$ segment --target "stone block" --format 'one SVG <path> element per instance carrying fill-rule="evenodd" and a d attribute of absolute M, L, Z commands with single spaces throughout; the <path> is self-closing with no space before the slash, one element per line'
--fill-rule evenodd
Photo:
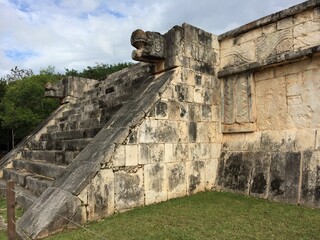
<path fill-rule="evenodd" d="M 266 198 L 268 197 L 269 189 L 269 171 L 271 163 L 271 156 L 269 152 L 251 152 L 246 154 L 246 156 L 251 162 L 252 160 L 252 170 L 250 184 L 250 195 L 259 197 Z"/>
<path fill-rule="evenodd" d="M 168 195 L 168 199 L 169 199 L 186 196 L 187 192 L 187 180 L 185 163 L 181 162 L 182 163 L 167 163 L 166 167 L 167 169 L 167 177 Z"/>
<path fill-rule="evenodd" d="M 188 143 L 189 141 L 189 122 L 185 121 L 179 121 L 178 124 L 178 130 L 179 130 L 178 134 L 179 140 L 177 140 L 181 143 Z"/>
<path fill-rule="evenodd" d="M 140 144 L 139 147 L 139 156 L 140 154 L 139 160 L 139 164 L 155 163 L 162 162 L 164 161 L 165 155 L 165 144 L 159 144 L 161 143 L 157 144 Z"/>
<path fill-rule="evenodd" d="M 300 94 L 301 92 L 301 86 L 303 83 L 302 77 L 302 73 L 301 72 L 299 73 L 291 74 L 286 76 L 287 90 L 287 96 L 296 96 Z M 289 102 L 288 105 L 291 105 Z"/>
<path fill-rule="evenodd" d="M 313 207 L 319 207 L 320 205 L 320 152 L 318 151 L 312 151 L 308 150 L 303 152 L 302 178 L 301 191 L 301 197 L 300 202 L 305 205 L 307 205 Z"/>
<path fill-rule="evenodd" d="M 62 174 L 66 167 L 61 165 L 51 164 L 44 161 L 34 161 L 18 160 L 14 160 L 12 161 L 14 169 L 19 169 L 26 172 L 33 173 L 51 178 L 55 179 L 59 177 Z"/>
<path fill-rule="evenodd" d="M 284 77 L 280 77 L 278 78 L 274 78 L 267 81 L 262 81 L 256 82 L 256 108 L 258 109 L 257 114 L 257 128 L 261 130 L 279 130 L 286 129 L 292 126 L 288 126 L 287 121 L 288 116 L 287 111 L 286 83 Z"/>
<path fill-rule="evenodd" d="M 137 127 L 133 129 L 130 129 L 130 133 L 127 139 L 127 144 L 137 144 L 138 142 L 139 137 L 137 129 L 139 128 Z"/>
<path fill-rule="evenodd" d="M 212 110 L 211 108 L 212 115 L 212 117 L 211 121 L 216 122 L 221 122 L 221 107 L 219 106 L 212 105 Z"/>
<path fill-rule="evenodd" d="M 190 104 L 189 105 L 189 118 L 191 122 L 196 122 L 201 120 L 201 104 L 192 103 Z"/>
<path fill-rule="evenodd" d="M 234 38 L 224 38 L 226 39 L 222 39 L 220 42 L 220 49 L 222 50 L 227 49 L 231 49 L 229 48 L 233 47 L 234 43 Z"/>
<path fill-rule="evenodd" d="M 200 120 L 205 121 L 211 121 L 212 119 L 212 109 L 210 105 L 203 104 L 201 107 L 201 117 L 202 119 Z"/>
<path fill-rule="evenodd" d="M 189 155 L 188 159 L 191 161 L 198 161 L 198 160 L 202 159 L 201 150 L 201 143 L 190 143 L 189 146 Z"/>
<path fill-rule="evenodd" d="M 170 84 L 164 92 L 162 93 L 161 98 L 163 100 L 170 101 L 168 100 L 173 100 L 174 98 L 174 85 Z"/>
<path fill-rule="evenodd" d="M 209 144 L 210 150 L 210 157 L 208 158 L 213 159 L 218 159 L 220 155 L 221 151 L 222 145 L 221 143 L 211 143 Z"/>
<path fill-rule="evenodd" d="M 316 32 L 320 30 L 320 23 L 317 21 L 308 21 L 306 22 L 295 26 L 293 30 L 294 30 L 294 37 L 299 37 L 307 34 L 312 32 Z"/>
<path fill-rule="evenodd" d="M 296 133 L 295 140 L 295 145 L 297 150 L 312 150 L 315 148 L 316 136 L 316 130 L 312 129 L 307 129 L 305 130 L 298 130 Z"/>
<path fill-rule="evenodd" d="M 177 103 L 178 109 L 177 114 L 178 112 L 178 119 L 182 121 L 188 121 L 189 119 L 189 105 L 188 103 L 180 102 L 181 103 Z"/>
<path fill-rule="evenodd" d="M 257 72 L 254 73 L 254 79 L 257 83 L 257 81 L 261 81 L 270 79 L 274 78 L 274 73 L 272 67 L 271 69 L 267 69 L 261 70 Z"/>
<path fill-rule="evenodd" d="M 87 206 L 88 204 L 88 187 L 89 185 L 83 189 L 77 196 L 83 206 Z"/>
<path fill-rule="evenodd" d="M 26 176 L 25 180 L 26 188 L 31 190 L 35 192 L 37 195 L 41 195 L 45 190 L 51 186 L 52 186 L 53 182 L 52 180 L 41 176 L 32 175 L 34 176 Z"/>
<path fill-rule="evenodd" d="M 304 68 L 303 64 L 298 64 L 295 63 L 291 64 L 280 66 L 274 68 L 274 74 L 275 78 L 286 76 L 293 74 L 296 74 L 301 72 L 305 69 Z"/>
<path fill-rule="evenodd" d="M 281 20 L 277 21 L 277 30 L 280 30 L 290 28 L 293 26 L 293 18 L 291 17 L 287 17 L 289 18 L 285 18 Z"/>
<path fill-rule="evenodd" d="M 256 47 L 257 41 L 255 40 L 251 40 L 240 44 L 232 45 L 231 47 L 223 49 L 221 49 L 221 69 L 224 69 L 228 67 L 238 66 L 256 61 L 257 57 Z"/>
<path fill-rule="evenodd" d="M 218 124 L 211 122 L 198 122 L 197 125 L 197 142 L 204 142 L 208 143 L 212 142 L 216 142 L 217 138 L 217 134 L 219 133 Z"/>
<path fill-rule="evenodd" d="M 125 145 L 125 153 L 126 161 L 125 165 L 128 166 L 134 166 L 138 165 L 139 153 L 138 149 L 138 145 Z"/>
<path fill-rule="evenodd" d="M 194 89 L 193 97 L 194 96 L 193 102 L 203 104 L 204 102 L 204 95 L 203 88 L 201 87 L 197 87 L 197 85 Z"/>
<path fill-rule="evenodd" d="M 146 118 L 145 121 L 142 122 L 138 131 L 139 131 L 140 141 L 138 142 L 143 143 L 148 143 L 155 142 L 154 135 L 156 134 L 158 126 L 158 121 L 150 119 L 151 118 Z"/>
<path fill-rule="evenodd" d="M 262 27 L 262 31 L 264 34 L 268 34 L 273 33 L 277 31 L 277 24 L 275 23 L 271 23 L 273 24 L 269 24 L 267 25 Z"/>
<path fill-rule="evenodd" d="M 89 221 L 100 219 L 104 217 L 109 216 L 113 214 L 115 209 L 114 204 L 114 175 L 112 169 L 101 169 L 93 179 L 87 188 L 88 199 L 87 214 Z"/>
<path fill-rule="evenodd" d="M 172 143 L 168 144 L 164 144 L 165 151 L 164 160 L 166 162 L 173 162 L 175 161 L 174 154 L 174 144 L 170 144 Z"/>
<path fill-rule="evenodd" d="M 300 176 L 301 152 L 289 152 L 283 153 L 280 152 L 276 153 L 272 153 L 271 156 L 270 179 L 269 197 L 268 198 L 275 201 L 279 201 L 286 202 L 294 204 L 298 203 L 298 199 L 299 183 Z"/>
<path fill-rule="evenodd" d="M 286 137 L 286 132 L 280 131 L 265 131 L 261 133 L 261 149 L 265 151 L 278 151 L 284 148 L 285 145 L 284 145 Z"/>
<path fill-rule="evenodd" d="M 159 120 L 156 132 L 154 136 L 153 136 L 156 141 L 156 142 L 169 143 L 173 143 L 178 141 L 179 139 L 179 130 L 178 123 L 177 121 L 173 121 Z"/>
<path fill-rule="evenodd" d="M 219 185 L 226 189 L 231 190 L 237 192 L 248 194 L 249 190 L 250 179 L 252 166 L 252 160 L 248 158 L 241 152 L 228 152 L 221 155 L 219 162 L 220 166 L 218 172 Z"/>
<path fill-rule="evenodd" d="M 118 211 L 123 211 L 135 207 L 143 205 L 145 201 L 144 196 L 144 192 L 143 183 L 144 181 L 143 176 L 143 169 L 141 168 L 135 173 L 128 173 L 124 171 L 119 171 L 114 173 L 115 179 L 115 209 Z"/>
<path fill-rule="evenodd" d="M 148 205 L 156 203 L 163 201 L 166 201 L 168 197 L 167 192 L 167 183 L 166 178 L 167 180 L 166 171 L 166 165 L 162 163 L 158 163 L 154 164 L 148 164 L 144 166 L 144 175 L 145 197 L 145 204 Z"/>
<path fill-rule="evenodd" d="M 245 133 L 244 136 L 243 150 L 248 150 L 250 151 L 260 149 L 261 145 L 261 132 L 254 132 L 252 133 Z"/>
<path fill-rule="evenodd" d="M 258 28 L 254 29 L 244 34 L 245 42 L 251 41 L 252 40 L 254 41 L 258 39 L 263 33 L 262 28 Z"/>
<path fill-rule="evenodd" d="M 211 143 L 200 143 L 201 151 L 201 159 L 207 160 L 208 159 L 211 157 Z"/>
<path fill-rule="evenodd" d="M 285 39 L 279 43 L 278 44 L 276 47 L 276 53 L 278 54 L 282 54 L 286 52 L 293 51 L 294 45 L 294 39 L 292 37 L 292 31 L 289 32 L 291 33 L 287 33 L 288 35 L 287 39 Z"/>
<path fill-rule="evenodd" d="M 308 10 L 306 11 L 305 11 L 295 15 L 293 19 L 295 25 L 299 25 L 300 24 L 308 21 L 312 21 L 313 19 L 313 10 Z"/>
<path fill-rule="evenodd" d="M 220 48 L 219 39 L 218 41 L 218 36 L 214 35 L 212 35 L 212 41 L 211 48 L 219 50 Z"/>
<path fill-rule="evenodd" d="M 224 151 L 243 151 L 245 143 L 244 140 L 244 136 L 246 136 L 242 133 L 239 133 L 235 134 L 226 134 L 223 136 L 223 140 L 222 147 Z"/>
<path fill-rule="evenodd" d="M 317 45 L 319 44 L 318 40 L 320 35 L 320 23 L 318 22 L 309 21 L 298 25 L 294 27 L 293 31 L 294 37 L 294 49 L 296 50 L 305 48 Z"/>
<path fill-rule="evenodd" d="M 87 185 L 99 170 L 100 170 L 101 166 L 99 161 L 95 162 L 93 162 L 87 161 L 89 162 L 81 161 L 75 161 L 77 162 L 72 162 L 64 172 L 59 178 L 55 180 L 54 185 L 55 186 L 70 192 L 76 195 L 80 194 L 80 193 Z"/>
<path fill-rule="evenodd" d="M 177 144 L 173 144 L 173 157 L 175 162 L 177 162 L 184 161 L 184 162 L 188 160 L 189 146 L 189 144 L 185 143 L 179 143 Z"/>
<path fill-rule="evenodd" d="M 187 161 L 186 164 L 187 185 L 187 190 L 188 194 L 192 194 L 200 191 L 204 191 L 205 189 L 206 167 L 205 169 L 206 163 L 205 161 Z"/>
<path fill-rule="evenodd" d="M 49 235 L 50 233 L 60 231 L 64 229 L 68 223 L 68 219 L 73 219 L 73 217 L 77 212 L 81 205 L 80 200 L 69 192 L 63 190 L 58 188 L 54 188 L 50 187 L 41 195 L 37 202 L 32 205 L 23 215 L 18 221 L 17 224 L 18 225 L 17 229 L 21 236 L 25 236 L 27 234 L 28 237 L 34 239 L 39 238 L 43 238 Z M 24 233 L 20 232 L 22 228 Z M 80 223 L 79 220 L 75 222 Z"/>
<path fill-rule="evenodd" d="M 161 101 L 157 103 L 155 107 L 155 118 L 158 119 L 168 119 L 168 114 L 169 116 L 168 109 L 168 103 L 163 101 Z"/>
<path fill-rule="evenodd" d="M 23 171 L 16 170 L 11 168 L 5 168 L 4 170 L 3 168 L 2 178 L 6 180 L 12 180 L 16 183 L 23 187 L 26 186 L 26 177 L 34 175 L 32 173 L 28 173 Z"/>
<path fill-rule="evenodd" d="M 179 85 L 175 85 L 174 99 L 179 101 L 180 102 L 184 102 L 189 100 L 190 98 L 189 93 L 188 86 L 184 84 L 177 84 Z"/>
<path fill-rule="evenodd" d="M 205 189 L 207 190 L 211 190 L 215 185 L 217 176 L 218 164 L 218 159 L 209 159 L 205 161 Z"/>
<path fill-rule="evenodd" d="M 168 104 L 168 119 L 171 120 L 178 120 L 180 119 L 179 112 L 180 111 L 179 107 L 179 103 L 175 101 L 169 101 Z"/>

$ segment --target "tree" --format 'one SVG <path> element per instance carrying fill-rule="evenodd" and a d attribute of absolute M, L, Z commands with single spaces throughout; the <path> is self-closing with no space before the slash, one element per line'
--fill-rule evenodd
<path fill-rule="evenodd" d="M 10 147 L 10 143 L 9 145 L 10 139 L 10 130 L 7 128 L 3 127 L 1 123 L 2 123 L 2 119 L 0 117 L 0 137 L 1 135 L 0 142 L 0 150 L 4 150 L 9 151 Z M 2 110 L 1 106 L 1 103 L 6 91 L 7 86 L 7 82 L 2 80 L 0 80 L 0 113 L 4 111 Z"/>
<path fill-rule="evenodd" d="M 2 127 L 10 129 L 12 134 L 12 145 L 15 146 L 15 139 L 20 140 L 28 134 L 44 119 L 55 109 L 58 107 L 58 101 L 55 99 L 44 98 L 44 85 L 48 82 L 53 82 L 59 79 L 54 75 L 43 75 L 35 75 L 12 82 L 8 84 L 6 91 L 0 104 L 1 111 L 0 116 Z"/>
<path fill-rule="evenodd" d="M 57 74 L 55 71 L 55 67 L 51 65 L 48 65 L 47 68 L 41 68 L 39 74 L 42 75 L 51 75 L 51 76 L 55 75 L 62 76 L 61 74 Z"/>
<path fill-rule="evenodd" d="M 71 76 L 75 76 L 93 79 L 104 79 L 109 75 L 120 70 L 132 65 L 134 63 L 128 63 L 124 63 L 110 64 L 96 63 L 96 65 L 92 67 L 91 66 L 87 66 L 87 68 L 82 70 L 82 72 L 78 72 L 77 70 L 72 69 L 70 70 L 66 68 L 66 75 Z"/>
<path fill-rule="evenodd" d="M 13 81 L 20 80 L 24 78 L 29 77 L 33 75 L 33 71 L 30 69 L 19 69 L 16 65 L 15 68 L 11 69 L 11 70 L 10 74 L 8 74 L 0 78 L 0 81 L 3 81 L 8 83 Z"/>

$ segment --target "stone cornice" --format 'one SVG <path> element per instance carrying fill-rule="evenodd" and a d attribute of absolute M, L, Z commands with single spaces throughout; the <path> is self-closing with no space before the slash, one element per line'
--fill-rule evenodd
<path fill-rule="evenodd" d="M 243 65 L 242 66 L 230 67 L 226 69 L 222 70 L 218 72 L 218 77 L 225 77 L 231 75 L 237 74 L 243 72 L 254 71 L 276 65 L 281 65 L 286 64 L 289 62 L 293 62 L 309 58 L 315 55 L 319 55 L 320 51 L 320 45 L 316 46 L 301 50 L 274 56 L 267 58 L 265 61 L 261 62 L 254 62 Z"/>
<path fill-rule="evenodd" d="M 259 19 L 255 21 L 251 22 L 240 27 L 219 35 L 218 39 L 221 40 L 231 37 L 234 37 L 252 30 L 253 29 L 267 25 L 276 22 L 280 20 L 294 15 L 300 12 L 313 8 L 320 6 L 320 0 L 310 0 L 308 1 L 307 1 L 289 8 L 267 16 Z"/>

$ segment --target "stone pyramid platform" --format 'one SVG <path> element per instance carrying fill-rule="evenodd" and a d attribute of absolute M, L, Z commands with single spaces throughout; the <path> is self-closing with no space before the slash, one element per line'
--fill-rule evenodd
<path fill-rule="evenodd" d="M 320 0 L 310 0 L 217 36 L 187 24 L 176 26 L 164 34 L 137 29 L 131 36 L 131 44 L 137 49 L 132 52 L 132 59 L 143 62 L 109 76 L 103 81 L 68 77 L 55 85 L 46 85 L 47 96 L 60 98 L 62 105 L 29 136 L 0 161 L 1 184 L 10 179 L 16 181 L 17 201 L 26 211 L 18 222 L 19 236 L 38 239 L 70 227 L 106 217 L 115 213 L 215 188 L 283 202 L 320 207 L 319 171 L 320 167 L 320 105 L 319 101 L 320 63 Z"/>

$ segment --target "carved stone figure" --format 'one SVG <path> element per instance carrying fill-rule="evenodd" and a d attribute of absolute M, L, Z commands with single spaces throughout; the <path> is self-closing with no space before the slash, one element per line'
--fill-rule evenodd
<path fill-rule="evenodd" d="M 131 45 L 138 49 L 132 52 L 132 59 L 134 60 L 146 62 L 155 63 L 164 60 L 166 57 L 166 43 L 164 37 L 160 33 L 154 32 L 148 32 L 150 31 L 144 32 L 143 30 L 139 29 L 133 32 L 131 36 Z"/>
<path fill-rule="evenodd" d="M 57 98 L 62 99 L 65 97 L 66 97 L 66 93 L 65 88 L 66 88 L 66 84 L 63 83 L 63 81 L 59 81 L 61 82 L 53 83 L 49 82 L 45 84 L 45 97 Z"/>

